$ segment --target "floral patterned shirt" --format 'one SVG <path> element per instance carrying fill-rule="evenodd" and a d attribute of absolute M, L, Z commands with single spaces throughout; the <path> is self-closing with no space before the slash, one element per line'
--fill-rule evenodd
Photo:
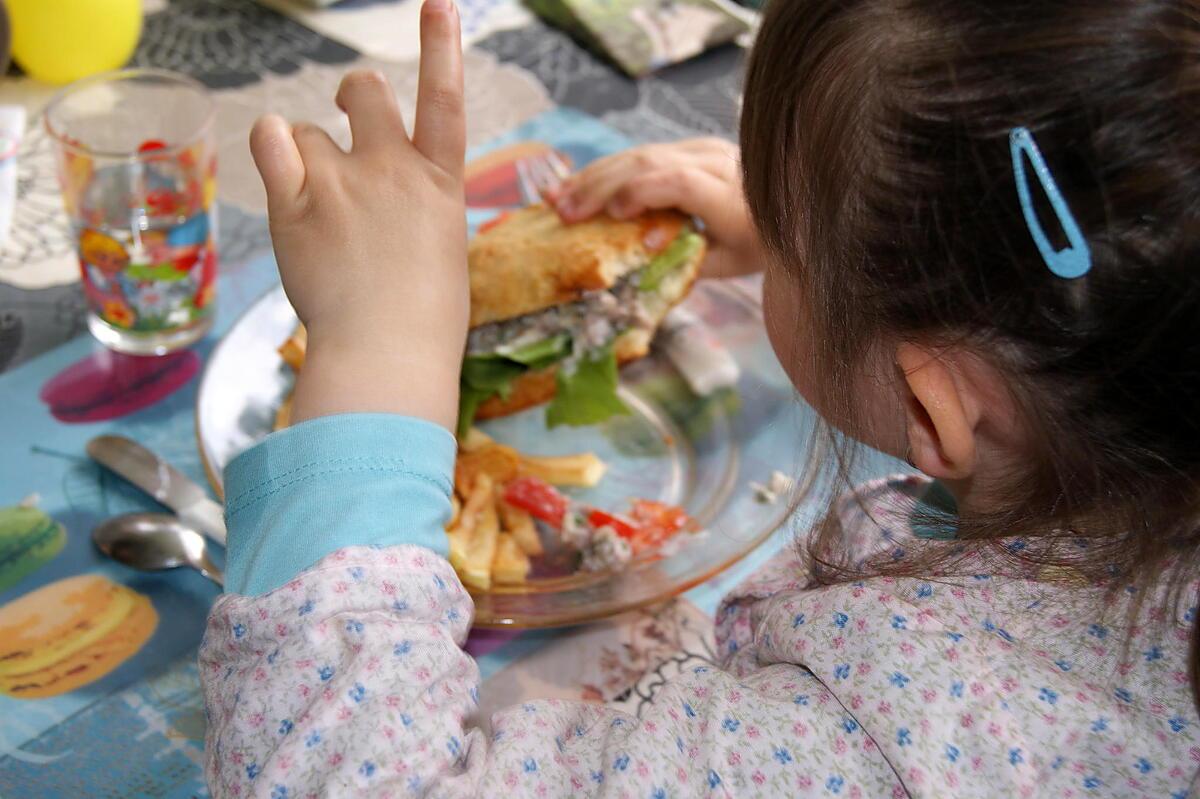
<path fill-rule="evenodd" d="M 285 798 L 319 796 L 611 796 L 615 797 L 790 796 L 888 797 L 917 796 L 1188 796 L 1200 767 L 1200 728 L 1187 675 L 1187 649 L 1194 606 L 1177 617 L 1164 592 L 1146 597 L 1132 627 L 1124 610 L 1130 596 L 1109 600 L 1095 587 L 1045 582 L 1029 576 L 982 574 L 956 579 L 882 579 L 813 589 L 802 558 L 789 547 L 724 601 L 716 619 L 721 668 L 702 667 L 661 689 L 639 718 L 586 702 L 534 701 L 497 713 L 490 737 L 463 724 L 478 701 L 479 671 L 460 647 L 470 626 L 473 605 L 446 560 L 421 547 L 342 548 L 283 586 L 262 596 L 223 595 L 212 612 L 200 658 L 208 712 L 207 778 L 214 796 Z M 923 483 L 909 477 L 871 483 L 843 511 L 843 523 L 856 547 L 903 547 L 905 519 Z"/>

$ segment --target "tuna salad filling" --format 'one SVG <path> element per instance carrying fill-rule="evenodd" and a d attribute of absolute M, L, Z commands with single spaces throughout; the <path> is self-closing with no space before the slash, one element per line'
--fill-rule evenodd
<path fill-rule="evenodd" d="M 579 339 L 586 350 L 602 347 L 618 334 L 634 326 L 649 330 L 654 324 L 639 296 L 639 272 L 624 276 L 612 289 L 587 292 L 581 300 L 479 327 L 470 331 L 467 344 L 467 357 L 491 354 L 506 355 L 563 333 Z"/>

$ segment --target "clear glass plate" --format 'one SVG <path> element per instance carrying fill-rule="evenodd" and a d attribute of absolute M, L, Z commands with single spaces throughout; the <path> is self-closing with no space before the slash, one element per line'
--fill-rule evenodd
<path fill-rule="evenodd" d="M 528 584 L 475 592 L 476 626 L 529 628 L 558 626 L 595 620 L 668 599 L 716 575 L 762 543 L 810 492 L 821 461 L 811 435 L 816 415 L 796 398 L 768 343 L 758 303 L 742 283 L 701 281 L 683 304 L 733 356 L 740 368 L 738 385 L 704 398 L 694 395 L 666 357 L 658 352 L 622 370 L 622 397 L 633 413 L 594 427 L 545 429 L 543 407 L 482 424 L 483 431 L 527 454 L 551 455 L 590 451 L 604 459 L 609 469 L 598 487 L 570 492 L 594 506 L 624 512 L 631 498 L 648 498 L 682 506 L 705 528 L 702 534 L 685 536 L 679 549 L 668 556 L 637 560 L 620 573 L 555 573 L 553 569 L 536 569 Z M 202 462 L 216 491 L 221 494 L 221 470 L 235 455 L 271 431 L 276 410 L 292 388 L 293 376 L 276 351 L 298 322 L 281 288 L 260 298 L 233 327 L 210 356 L 197 398 L 197 432 Z M 776 470 L 796 479 L 795 491 L 773 503 L 764 503 L 751 484 L 767 484 Z"/>

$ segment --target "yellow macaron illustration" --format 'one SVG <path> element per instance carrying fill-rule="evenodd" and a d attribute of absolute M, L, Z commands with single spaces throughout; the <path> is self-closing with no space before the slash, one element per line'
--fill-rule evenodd
<path fill-rule="evenodd" d="M 149 598 L 97 574 L 87 574 L 60 580 L 24 595 L 0 608 L 0 693 L 21 699 L 50 697 L 65 693 L 90 683 L 112 671 L 141 649 L 157 627 L 158 616 Z"/>

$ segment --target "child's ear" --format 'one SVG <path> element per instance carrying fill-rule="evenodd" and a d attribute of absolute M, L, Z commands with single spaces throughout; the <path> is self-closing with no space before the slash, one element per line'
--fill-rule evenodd
<path fill-rule="evenodd" d="M 953 363 L 937 353 L 906 342 L 897 347 L 896 361 L 902 375 L 910 462 L 923 473 L 941 480 L 959 480 L 971 477 L 975 471 L 977 459 L 977 433 L 980 417 L 980 403 L 974 387 L 955 367 Z"/>

